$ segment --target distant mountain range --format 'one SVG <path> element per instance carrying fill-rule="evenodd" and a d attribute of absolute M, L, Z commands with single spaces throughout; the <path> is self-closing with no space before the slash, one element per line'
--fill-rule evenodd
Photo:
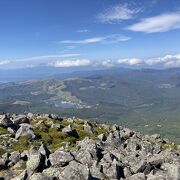
<path fill-rule="evenodd" d="M 30 72 L 30 70 L 21 70 L 13 77 L 8 76 L 7 77 L 0 76 L 1 81 L 15 81 L 17 82 L 1 83 L 0 86 L 0 111 L 15 113 L 33 112 L 34 113 L 55 113 L 69 117 L 76 116 L 82 118 L 86 118 L 111 123 L 123 124 L 128 127 L 147 133 L 160 133 L 164 136 L 170 138 L 179 143 L 180 141 L 180 69 L 166 69 L 162 70 L 146 69 L 138 69 L 112 68 L 104 70 L 78 71 L 66 73 L 60 72 L 60 69 L 47 68 L 46 71 L 44 70 L 36 72 L 37 69 Z M 20 82 L 27 79 L 28 81 Z M 2 75 L 5 71 L 0 73 Z"/>

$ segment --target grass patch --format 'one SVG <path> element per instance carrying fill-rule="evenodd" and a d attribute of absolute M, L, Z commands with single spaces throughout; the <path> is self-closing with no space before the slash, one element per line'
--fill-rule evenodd
<path fill-rule="evenodd" d="M 2 127 L 0 127 L 0 132 L 1 136 L 3 134 L 8 134 L 8 130 L 6 128 Z"/>

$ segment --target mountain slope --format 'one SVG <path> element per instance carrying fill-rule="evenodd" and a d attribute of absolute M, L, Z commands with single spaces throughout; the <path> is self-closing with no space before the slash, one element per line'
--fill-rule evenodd
<path fill-rule="evenodd" d="M 28 113 L 28 115 L 16 114 L 11 115 L 7 114 L 1 114 L 0 117 L 0 178 L 4 178 L 8 180 L 31 179 L 29 180 L 39 179 L 46 180 L 54 179 L 73 180 L 79 180 L 100 179 L 104 180 L 111 179 L 141 180 L 160 179 L 178 179 L 180 174 L 180 165 L 179 146 L 166 139 L 162 139 L 158 134 L 150 135 L 144 135 L 121 126 L 115 125 L 100 124 L 77 118 L 65 118 L 59 117 L 53 114 L 44 114 L 40 115 L 36 114 Z"/>

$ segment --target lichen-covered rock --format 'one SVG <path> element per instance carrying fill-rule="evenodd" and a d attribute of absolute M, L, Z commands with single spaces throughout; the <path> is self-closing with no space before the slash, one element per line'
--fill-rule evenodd
<path fill-rule="evenodd" d="M 146 180 L 145 174 L 143 173 L 139 173 L 135 174 L 125 179 L 128 180 Z"/>
<path fill-rule="evenodd" d="M 180 164 L 176 163 L 174 164 L 164 163 L 162 168 L 167 172 L 167 175 L 169 179 L 180 179 Z"/>
<path fill-rule="evenodd" d="M 23 136 L 31 135 L 32 139 L 34 139 L 36 137 L 33 129 L 33 126 L 29 124 L 25 123 L 21 124 L 20 123 L 20 128 L 18 130 L 15 135 L 15 138 L 18 139 Z"/>
<path fill-rule="evenodd" d="M 33 155 L 29 158 L 26 164 L 26 166 L 27 170 L 31 172 L 32 170 L 32 172 L 36 171 L 37 172 L 41 171 L 44 167 L 45 160 L 44 159 L 43 155 L 39 153 L 40 154 Z"/>
<path fill-rule="evenodd" d="M 15 151 L 11 153 L 9 158 L 10 162 L 11 163 L 8 163 L 9 166 L 13 166 L 14 165 L 19 161 L 20 161 L 21 155 L 19 151 Z"/>
<path fill-rule="evenodd" d="M 25 169 L 21 174 L 16 177 L 10 179 L 13 180 L 26 180 L 28 176 L 27 171 Z"/>
<path fill-rule="evenodd" d="M 66 152 L 61 150 L 58 150 L 54 152 L 55 153 L 50 154 L 49 159 L 52 166 L 64 166 L 68 164 L 66 163 L 68 163 L 74 159 L 74 158 L 70 152 Z"/>
<path fill-rule="evenodd" d="M 71 161 L 68 166 L 65 167 L 61 174 L 61 178 L 59 179 L 66 180 L 72 180 L 70 179 L 74 180 L 72 179 L 77 180 L 87 180 L 91 178 L 90 172 L 89 168 L 85 165 L 79 163 L 75 161 Z"/>
<path fill-rule="evenodd" d="M 41 173 L 36 173 L 32 175 L 29 179 L 30 180 L 53 180 L 51 178 L 47 177 Z"/>
<path fill-rule="evenodd" d="M 48 168 L 43 170 L 42 174 L 47 177 L 51 179 L 60 179 L 61 177 L 61 173 L 63 169 L 62 167 L 52 167 L 52 166 Z"/>

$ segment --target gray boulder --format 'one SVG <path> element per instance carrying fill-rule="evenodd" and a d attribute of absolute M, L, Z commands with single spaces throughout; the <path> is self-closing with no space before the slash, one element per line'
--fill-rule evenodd
<path fill-rule="evenodd" d="M 179 180 L 180 178 L 180 164 L 178 163 L 173 164 L 165 163 L 161 166 L 164 166 L 162 167 L 167 173 L 167 175 L 169 179 L 174 179 L 172 180 L 176 179 Z"/>
<path fill-rule="evenodd" d="M 29 124 L 25 123 L 21 124 L 20 123 L 20 127 L 17 131 L 15 135 L 15 139 L 19 139 L 20 137 L 29 135 L 33 138 L 31 139 L 35 139 L 35 137 L 36 137 L 33 130 L 33 126 Z"/>
<path fill-rule="evenodd" d="M 13 126 L 12 125 L 13 123 L 10 119 L 6 114 L 2 114 L 4 115 L 0 115 L 0 126 L 7 127 Z"/>
<path fill-rule="evenodd" d="M 13 178 L 10 179 L 12 180 L 26 180 L 28 176 L 27 171 L 28 170 L 24 170 L 21 174 Z"/>
<path fill-rule="evenodd" d="M 28 172 L 34 172 L 34 171 L 38 172 L 42 171 L 45 165 L 45 160 L 43 155 L 39 153 L 39 154 L 34 155 L 30 156 L 30 157 L 27 162 L 26 165 L 26 169 L 27 167 Z"/>
<path fill-rule="evenodd" d="M 90 152 L 80 149 L 80 150 L 75 153 L 74 155 L 76 160 L 81 163 L 84 164 L 88 164 L 90 167 L 92 165 L 94 161 L 92 156 Z"/>
<path fill-rule="evenodd" d="M 143 173 L 139 173 L 135 174 L 125 179 L 128 180 L 146 180 L 145 174 Z"/>
<path fill-rule="evenodd" d="M 50 154 L 49 159 L 52 166 L 64 166 L 68 164 L 68 163 L 74 159 L 74 158 L 70 152 L 66 152 L 61 150 L 56 150 L 54 153 Z"/>
<path fill-rule="evenodd" d="M 97 163 L 99 162 L 95 161 L 94 161 L 92 165 L 91 167 L 90 165 L 90 173 L 93 178 L 98 179 L 105 179 L 105 176 L 102 172 L 102 166 Z"/>
<path fill-rule="evenodd" d="M 51 153 L 47 147 L 44 143 L 42 143 L 38 151 L 43 155 L 47 157 L 49 157 L 50 153 Z"/>
<path fill-rule="evenodd" d="M 61 178 L 59 179 L 66 180 L 87 180 L 91 179 L 90 171 L 88 167 L 86 165 L 80 164 L 81 163 L 75 161 L 71 161 L 68 166 L 66 166 L 62 172 Z"/>
<path fill-rule="evenodd" d="M 17 124 L 15 125 L 25 123 L 29 123 L 29 120 L 26 115 L 20 114 L 16 115 L 13 115 L 12 118 L 13 124 Z"/>
<path fill-rule="evenodd" d="M 94 134 L 95 132 L 93 129 L 93 128 L 90 123 L 86 122 L 83 126 L 84 130 L 85 131 L 89 133 Z"/>
<path fill-rule="evenodd" d="M 6 169 L 7 168 L 6 164 L 6 160 L 5 160 L 1 158 L 0 161 L 0 170 Z"/>
<path fill-rule="evenodd" d="M 32 175 L 29 179 L 30 180 L 52 180 L 52 179 L 47 177 L 41 173 L 36 173 Z"/>
<path fill-rule="evenodd" d="M 87 137 L 85 137 L 84 140 L 78 142 L 77 144 L 77 148 L 90 153 L 93 159 L 97 160 L 101 158 L 102 156 L 101 152 L 101 148 L 96 142 L 96 141 L 91 139 Z"/>
<path fill-rule="evenodd" d="M 70 123 L 69 125 L 62 129 L 62 132 L 66 135 L 77 137 L 78 135 L 75 129 L 74 128 Z"/>
<path fill-rule="evenodd" d="M 124 178 L 124 174 L 123 169 L 121 166 L 122 165 L 115 160 L 117 159 L 114 159 L 112 163 L 107 163 L 109 162 L 102 164 L 102 170 L 103 172 L 108 178 L 113 179 L 117 179 Z"/>
<path fill-rule="evenodd" d="M 8 166 L 12 166 L 15 165 L 19 160 L 20 162 L 21 155 L 19 151 L 15 151 L 11 153 L 9 158 L 10 162 L 8 165 Z"/>
<path fill-rule="evenodd" d="M 97 137 L 100 141 L 104 141 L 103 142 L 107 140 L 107 137 L 105 133 L 103 133 L 97 136 Z"/>

